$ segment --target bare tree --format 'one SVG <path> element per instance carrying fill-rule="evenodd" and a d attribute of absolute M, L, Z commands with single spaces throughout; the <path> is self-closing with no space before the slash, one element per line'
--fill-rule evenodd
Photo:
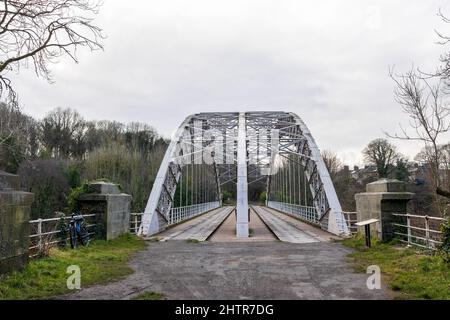
<path fill-rule="evenodd" d="M 55 157 L 66 158 L 73 157 L 82 158 L 86 151 L 86 145 L 85 141 L 88 128 L 86 122 L 79 113 L 74 110 L 57 108 L 49 113 L 47 115 L 40 123 L 41 129 L 41 142 L 49 154 Z"/>
<path fill-rule="evenodd" d="M 329 172 L 332 179 L 333 181 L 334 179 L 341 168 L 342 167 L 342 163 L 340 159 L 338 158 L 337 154 L 332 151 L 328 150 L 324 150 L 322 153 L 322 157 Z"/>
<path fill-rule="evenodd" d="M 33 159 L 37 156 L 38 148 L 38 129 L 37 122 L 32 118 L 22 113 L 15 108 L 7 104 L 0 102 L 0 169 L 14 172 L 25 158 Z"/>
<path fill-rule="evenodd" d="M 431 168 L 432 181 L 437 194 L 450 198 L 450 193 L 442 188 L 439 177 L 439 171 L 441 164 L 441 159 L 439 143 L 443 135 L 450 131 L 450 123 L 448 118 L 450 110 L 444 98 L 445 94 L 442 89 L 442 78 L 429 78 L 425 77 L 419 72 L 413 69 L 405 74 L 395 75 L 391 70 L 390 75 L 396 85 L 395 93 L 395 99 L 401 106 L 404 112 L 410 118 L 410 127 L 414 130 L 410 134 L 401 126 L 401 134 L 389 135 L 397 139 L 423 142 Z"/>
<path fill-rule="evenodd" d="M 442 54 L 440 58 L 441 65 L 439 67 L 435 75 L 433 76 L 436 76 L 444 80 L 445 83 L 447 87 L 447 89 L 450 88 L 450 52 L 445 52 L 447 53 Z M 445 35 L 439 31 L 435 30 L 435 31 L 440 39 L 438 43 L 442 45 L 446 45 L 450 43 L 450 36 Z M 444 22 L 450 24 L 450 19 L 445 16 L 441 10 L 440 9 L 438 15 L 442 20 Z"/>
<path fill-rule="evenodd" d="M 371 141 L 368 145 L 363 151 L 364 160 L 369 164 L 375 165 L 377 168 L 378 177 L 382 178 L 386 178 L 393 169 L 396 162 L 399 158 L 399 154 L 396 147 L 385 139 L 376 139 Z"/>
<path fill-rule="evenodd" d="M 103 38 L 101 29 L 93 24 L 93 17 L 98 13 L 101 3 L 97 0 L 0 0 L 0 97 L 6 93 L 11 102 L 17 102 L 17 96 L 7 75 L 9 71 L 17 70 L 21 67 L 32 67 L 37 76 L 41 76 L 52 82 L 51 72 L 48 67 L 48 63 L 55 62 L 57 58 L 67 54 L 73 61 L 78 62 L 76 52 L 79 47 L 87 47 L 92 50 L 103 49 L 101 42 Z"/>

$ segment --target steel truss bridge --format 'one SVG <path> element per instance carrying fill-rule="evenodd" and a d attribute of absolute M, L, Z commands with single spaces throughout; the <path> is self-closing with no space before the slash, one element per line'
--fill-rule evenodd
<path fill-rule="evenodd" d="M 142 220 L 138 233 L 143 236 L 150 236 L 165 230 L 170 226 L 185 221 L 222 206 L 223 196 L 236 196 L 236 237 L 249 237 L 249 188 L 258 185 L 264 189 L 265 206 L 303 220 L 335 235 L 346 235 L 350 233 L 328 171 L 313 137 L 302 119 L 293 113 L 281 112 L 229 112 L 227 113 L 202 113 L 188 116 L 173 136 L 157 175 Z"/>

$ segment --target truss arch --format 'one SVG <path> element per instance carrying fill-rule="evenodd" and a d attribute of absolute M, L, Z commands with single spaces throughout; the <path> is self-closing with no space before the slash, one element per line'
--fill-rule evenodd
<path fill-rule="evenodd" d="M 139 233 L 143 235 L 150 235 L 160 232 L 170 225 L 192 217 L 222 205 L 222 186 L 235 183 L 238 202 L 238 236 L 248 236 L 248 228 L 244 216 L 248 208 L 247 197 L 248 186 L 257 183 L 264 183 L 267 196 L 266 205 L 273 208 L 309 221 L 334 234 L 349 234 L 338 198 L 329 174 L 313 136 L 301 118 L 294 113 L 278 112 L 252 112 L 202 113 L 189 116 L 180 126 L 172 139 L 162 162 L 152 189 L 145 211 Z M 176 219 L 183 210 L 189 212 Z"/>

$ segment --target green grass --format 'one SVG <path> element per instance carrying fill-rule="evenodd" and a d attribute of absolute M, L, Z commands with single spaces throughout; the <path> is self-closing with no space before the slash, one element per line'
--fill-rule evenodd
<path fill-rule="evenodd" d="M 81 286 L 85 287 L 90 285 L 104 283 L 130 274 L 134 271 L 127 264 L 131 254 L 147 247 L 144 241 L 132 235 L 125 235 L 117 239 L 110 241 L 95 241 L 88 247 L 75 250 L 65 250 L 53 249 L 49 257 L 37 260 L 31 261 L 24 271 L 20 272 L 14 272 L 0 279 L 0 300 L 6 300 L 43 299 L 71 292 L 67 287 L 66 282 L 69 275 L 66 272 L 68 267 L 75 264 L 81 268 Z"/>
<path fill-rule="evenodd" d="M 366 272 L 366 268 L 371 265 L 378 265 L 381 269 L 383 276 L 383 281 L 387 281 L 388 287 L 395 292 L 394 298 L 399 299 L 450 299 L 450 264 L 444 261 L 443 257 L 438 255 L 428 255 L 421 251 L 416 249 L 403 247 L 393 243 L 387 244 L 373 240 L 373 245 L 371 249 L 365 248 L 365 242 L 363 238 L 351 238 L 343 241 L 343 244 L 358 251 L 349 255 L 354 260 L 356 272 Z"/>
<path fill-rule="evenodd" d="M 196 239 L 187 239 L 186 242 L 189 243 L 196 244 L 200 243 L 200 241 Z"/>
<path fill-rule="evenodd" d="M 166 297 L 163 294 L 154 292 L 145 292 L 141 294 L 132 298 L 131 300 L 162 300 Z"/>

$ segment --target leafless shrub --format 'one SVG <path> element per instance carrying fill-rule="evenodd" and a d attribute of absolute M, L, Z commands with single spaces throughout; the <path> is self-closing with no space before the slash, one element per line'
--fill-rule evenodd
<path fill-rule="evenodd" d="M 441 148 L 439 144 L 444 134 L 450 132 L 450 109 L 445 94 L 442 90 L 442 79 L 434 77 L 432 78 L 424 76 L 420 71 L 412 69 L 404 74 L 396 74 L 391 70 L 390 75 L 396 85 L 395 92 L 395 99 L 400 105 L 405 113 L 409 118 L 409 124 L 412 129 L 412 134 L 401 126 L 400 127 L 402 133 L 388 136 L 398 139 L 422 142 L 424 146 L 425 156 L 430 167 L 433 186 L 437 194 L 450 198 L 450 194 L 441 183 L 440 174 L 440 170 L 442 166 L 442 155 Z"/>

